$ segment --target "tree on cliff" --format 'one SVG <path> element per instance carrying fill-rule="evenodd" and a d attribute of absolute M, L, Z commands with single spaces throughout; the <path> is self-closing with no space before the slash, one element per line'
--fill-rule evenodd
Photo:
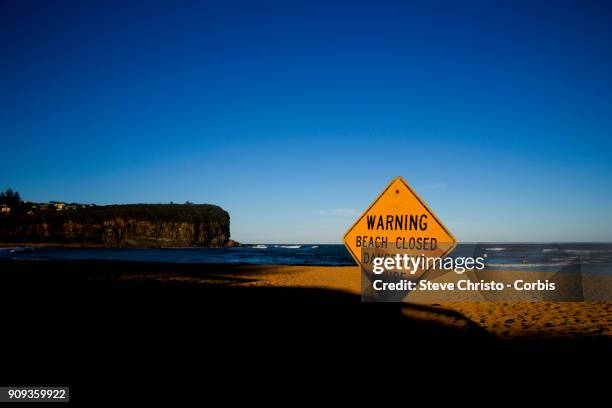
<path fill-rule="evenodd" d="M 18 207 L 21 203 L 21 200 L 20 196 L 18 192 L 14 192 L 13 190 L 9 188 L 5 192 L 1 192 L 0 195 L 0 205 L 3 204 L 7 205 L 9 208 L 14 209 Z"/>

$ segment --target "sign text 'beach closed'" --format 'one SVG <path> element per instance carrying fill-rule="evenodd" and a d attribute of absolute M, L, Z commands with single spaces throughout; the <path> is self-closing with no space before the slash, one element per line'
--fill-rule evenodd
<path fill-rule="evenodd" d="M 423 255 L 442 258 L 450 253 L 454 249 L 456 242 L 455 238 L 411 188 L 402 177 L 396 177 L 389 184 L 351 227 L 344 236 L 345 245 L 355 260 L 363 266 L 369 262 L 367 254 L 379 249 L 383 252 L 388 251 L 400 251 L 417 256 Z M 362 256 L 362 249 L 368 249 Z"/>

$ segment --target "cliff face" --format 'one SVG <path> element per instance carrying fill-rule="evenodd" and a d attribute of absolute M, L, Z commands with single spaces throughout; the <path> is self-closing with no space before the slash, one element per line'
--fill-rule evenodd
<path fill-rule="evenodd" d="M 98 224 L 85 224 L 69 221 L 64 223 L 58 228 L 46 223 L 28 225 L 20 235 L 27 241 L 36 242 L 83 244 L 98 244 L 111 247 L 166 247 L 203 246 L 223 246 L 229 239 L 229 223 L 210 223 L 206 224 L 179 222 L 154 222 L 117 218 Z"/>
<path fill-rule="evenodd" d="M 107 206 L 75 211 L 42 213 L 35 216 L 26 216 L 0 227 L 0 239 L 6 242 L 39 242 L 59 244 L 98 245 L 109 247 L 176 247 L 199 246 L 222 246 L 230 243 L 230 218 L 228 213 L 217 206 L 205 205 L 135 205 L 133 206 Z"/>

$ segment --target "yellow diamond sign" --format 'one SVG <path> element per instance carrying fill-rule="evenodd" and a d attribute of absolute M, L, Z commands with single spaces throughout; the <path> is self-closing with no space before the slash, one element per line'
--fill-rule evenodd
<path fill-rule="evenodd" d="M 362 258 L 362 249 L 388 251 L 399 251 L 432 257 L 438 257 L 443 258 L 453 250 L 456 244 L 455 238 L 415 192 L 410 187 L 402 177 L 396 177 L 389 184 L 351 227 L 344 236 L 344 244 L 357 262 L 362 266 L 368 261 Z"/>

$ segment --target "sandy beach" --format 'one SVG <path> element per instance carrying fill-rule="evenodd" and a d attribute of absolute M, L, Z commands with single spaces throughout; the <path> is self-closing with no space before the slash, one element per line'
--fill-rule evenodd
<path fill-rule="evenodd" d="M 479 294 L 464 295 L 467 299 L 463 301 L 451 301 L 457 298 L 459 292 L 454 292 L 446 296 L 450 300 L 442 301 L 438 300 L 428 301 L 428 294 L 406 298 L 407 302 L 426 305 L 431 308 L 426 311 L 406 309 L 402 312 L 414 318 L 432 321 L 453 327 L 461 328 L 472 323 L 501 338 L 591 338 L 595 337 L 612 339 L 612 302 L 604 301 L 589 301 L 585 302 L 573 301 L 488 301 Z M 360 271 L 359 267 L 283 266 L 242 266 L 233 268 L 231 274 L 220 273 L 213 276 L 207 275 L 198 276 L 179 274 L 170 275 L 163 273 L 124 275 L 119 279 L 177 281 L 249 287 L 276 287 L 325 289 L 360 295 L 361 291 Z M 596 298 L 605 298 L 612 288 L 612 277 L 592 275 L 583 281 L 583 290 L 591 294 Z M 505 271 L 485 271 L 482 278 L 506 281 L 518 278 L 529 281 L 551 277 L 548 273 Z M 457 274 L 448 274 L 436 281 L 459 279 Z M 444 312 L 449 310 L 459 313 L 450 318 Z"/>
<path fill-rule="evenodd" d="M 556 383 L 575 381 L 566 375 L 566 366 L 606 360 L 612 343 L 610 328 L 611 303 L 602 302 L 515 302 L 361 303 L 358 267 L 247 266 L 105 261 L 4 261 L 0 263 L 0 308 L 14 312 L 10 335 L 6 336 L 3 372 L 29 383 L 67 383 L 83 394 L 96 394 L 98 385 L 112 373 L 113 382 L 130 385 L 124 392 L 136 397 L 152 384 L 181 386 L 203 382 L 237 390 L 245 386 L 288 387 L 305 391 L 340 385 L 372 384 L 372 377 L 384 372 L 387 383 L 400 382 L 413 373 L 434 378 L 447 370 L 460 370 L 463 376 L 496 373 L 496 379 L 527 367 L 537 367 L 531 380 L 540 381 L 543 372 Z M 147 386 L 134 389 L 134 379 Z"/>
<path fill-rule="evenodd" d="M 457 311 L 465 317 L 495 335 L 506 338 L 543 337 L 553 336 L 558 337 L 605 336 L 612 339 L 612 302 L 603 301 L 595 302 L 556 302 L 544 301 L 488 302 L 477 298 L 470 301 L 459 302 L 453 301 L 426 303 L 435 308 Z M 341 290 L 359 295 L 361 289 L 360 270 L 356 267 L 282 267 L 263 268 L 256 281 L 243 284 L 250 285 L 300 287 L 314 287 Z M 527 281 L 536 279 L 550 274 L 540 273 L 505 271 L 487 271 L 486 275 L 490 278 L 494 277 L 499 280 L 510 276 L 514 277 L 518 276 Z M 449 319 L 442 314 L 405 311 L 415 316 L 425 319 L 433 319 L 452 325 L 461 327 L 465 325 L 465 321 L 459 318 Z M 588 282 L 597 289 L 611 291 L 612 276 L 592 276 Z M 448 278 L 457 278 L 457 274 L 448 274 Z M 447 297 L 457 296 L 456 291 Z"/>

